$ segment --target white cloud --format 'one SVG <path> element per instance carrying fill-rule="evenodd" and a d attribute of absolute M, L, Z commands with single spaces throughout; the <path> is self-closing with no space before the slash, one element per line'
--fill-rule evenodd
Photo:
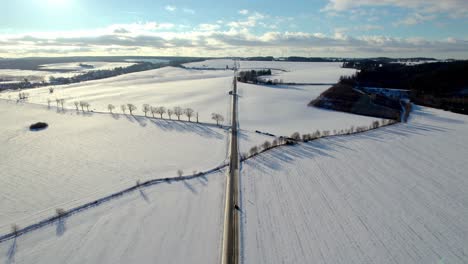
<path fill-rule="evenodd" d="M 183 12 L 190 14 L 195 14 L 195 10 L 187 8 L 185 8 L 184 7 Z"/>
<path fill-rule="evenodd" d="M 165 9 L 168 11 L 173 12 L 178 8 L 176 7 L 171 5 L 167 5 L 166 7 L 165 5 Z"/>
<path fill-rule="evenodd" d="M 380 1 L 372 0 L 328 0 L 328 3 L 322 11 L 335 12 L 339 12 L 361 7 L 392 6 L 404 8 L 417 10 L 424 13 L 446 13 L 451 16 L 468 16 L 468 0 L 378 0 Z"/>
<path fill-rule="evenodd" d="M 199 30 L 204 31 L 212 31 L 216 30 L 220 28 L 220 25 L 216 24 L 200 24 L 198 27 Z"/>
<path fill-rule="evenodd" d="M 438 55 L 466 58 L 468 53 L 468 40 L 452 38 L 436 41 L 419 38 L 394 38 L 386 36 L 374 35 L 359 37 L 353 37 L 346 35 L 347 30 L 354 30 L 354 28 L 337 28 L 332 36 L 320 32 L 312 33 L 298 31 L 284 32 L 276 30 L 263 33 L 255 33 L 248 27 L 231 28 L 226 31 L 221 30 L 220 24 L 201 24 L 194 28 L 183 25 L 175 25 L 167 23 L 148 22 L 145 23 L 119 24 L 87 31 L 45 32 L 31 32 L 27 34 L 15 35 L 0 34 L 0 56 L 5 57 L 28 56 L 86 55 L 103 55 L 107 53 L 125 55 L 139 55 L 144 54 L 202 56 L 254 56 L 260 54 L 266 54 L 276 56 L 282 56 L 281 50 L 288 49 L 289 55 L 308 56 L 312 54 L 316 56 L 347 56 L 351 57 L 362 56 L 433 56 Z M 171 28 L 184 29 L 184 31 L 164 31 Z M 362 28 L 373 29 L 372 24 Z"/>
<path fill-rule="evenodd" d="M 423 15 L 418 13 L 414 13 L 407 16 L 407 17 L 402 20 L 396 22 L 393 24 L 397 26 L 402 25 L 413 25 L 422 23 L 426 21 L 430 21 L 435 19 L 438 17 L 435 15 Z"/>
<path fill-rule="evenodd" d="M 241 10 L 237 13 L 244 15 L 245 15 L 249 14 L 249 10 L 244 9 L 242 10 Z"/>
<path fill-rule="evenodd" d="M 252 27 L 256 26 L 258 21 L 261 20 L 265 19 L 267 16 L 261 13 L 257 12 L 256 12 L 252 14 L 245 19 L 244 20 L 234 21 L 227 23 L 228 26 L 234 28 L 241 28 Z"/>

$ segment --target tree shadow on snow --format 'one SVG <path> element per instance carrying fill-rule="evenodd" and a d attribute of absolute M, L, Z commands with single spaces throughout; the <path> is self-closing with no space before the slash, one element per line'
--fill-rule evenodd
<path fill-rule="evenodd" d="M 134 116 L 132 114 L 132 116 L 137 122 L 140 126 L 145 127 L 146 125 L 146 119 L 147 119 L 146 117 L 142 117 Z"/>
<path fill-rule="evenodd" d="M 10 264 L 15 262 L 15 256 L 17 249 L 17 238 L 15 237 L 12 244 L 8 250 L 7 255 L 7 257 L 6 264 Z"/>
<path fill-rule="evenodd" d="M 150 201 L 148 197 L 145 192 L 141 189 L 139 191 L 141 196 L 145 202 L 150 203 Z"/>
<path fill-rule="evenodd" d="M 153 119 L 149 119 L 153 124 L 164 131 L 173 131 L 185 133 L 194 133 L 200 136 L 210 138 L 224 139 L 224 134 L 221 133 L 217 131 L 216 132 L 216 128 L 212 128 L 208 126 L 192 122 L 182 122 L 173 120 Z"/>
<path fill-rule="evenodd" d="M 66 229 L 65 222 L 65 217 L 60 217 L 57 222 L 56 230 L 56 234 L 59 238 L 61 236 L 65 233 Z"/>
<path fill-rule="evenodd" d="M 198 193 L 196 189 L 187 181 L 185 180 L 183 180 L 183 182 L 186 188 L 190 190 L 193 194 L 197 194 Z"/>

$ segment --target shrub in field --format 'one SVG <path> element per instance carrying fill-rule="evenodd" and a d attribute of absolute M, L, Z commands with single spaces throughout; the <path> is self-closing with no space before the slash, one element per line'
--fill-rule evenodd
<path fill-rule="evenodd" d="M 48 127 L 48 124 L 43 122 L 40 122 L 30 125 L 30 130 L 40 130 L 44 129 Z"/>
<path fill-rule="evenodd" d="M 297 141 L 301 139 L 301 137 L 299 133 L 300 132 L 294 132 L 291 136 L 292 139 L 297 140 Z"/>

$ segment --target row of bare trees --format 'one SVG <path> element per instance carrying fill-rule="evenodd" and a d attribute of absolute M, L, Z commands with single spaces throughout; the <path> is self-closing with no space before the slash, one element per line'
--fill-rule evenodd
<path fill-rule="evenodd" d="M 322 137 L 326 137 L 334 135 L 349 135 L 363 132 L 379 128 L 385 126 L 397 123 L 397 121 L 388 119 L 382 119 L 380 122 L 376 120 L 372 122 L 369 126 L 358 126 L 356 127 L 352 126 L 348 129 L 334 130 L 331 132 L 328 130 L 320 131 L 318 130 L 312 133 L 302 135 L 298 132 L 294 132 L 290 137 L 283 137 L 275 138 L 272 142 L 266 141 L 258 146 L 254 146 L 250 149 L 248 153 L 243 153 L 242 156 L 245 159 L 256 155 L 262 152 L 275 147 L 282 145 L 293 145 L 300 141 L 305 142 L 311 141 Z"/>
<path fill-rule="evenodd" d="M 157 115 L 163 120 L 165 113 L 171 120 L 173 115 L 177 117 L 177 120 L 181 120 L 181 116 L 185 115 L 190 123 L 195 116 L 197 124 L 199 121 L 199 113 L 195 111 L 191 108 L 183 108 L 178 106 L 171 108 L 167 108 L 163 106 L 152 106 L 148 104 L 143 104 L 141 109 L 146 118 L 150 112 L 153 118 Z M 133 104 L 121 104 L 120 108 L 123 114 L 126 114 L 127 109 L 132 116 L 134 112 L 138 108 Z M 217 125 L 219 125 L 219 123 L 224 121 L 224 117 L 220 114 L 216 113 L 212 113 L 212 119 L 216 121 Z M 116 107 L 113 104 L 109 104 L 108 107 L 109 113 L 110 111 L 111 115 Z"/>

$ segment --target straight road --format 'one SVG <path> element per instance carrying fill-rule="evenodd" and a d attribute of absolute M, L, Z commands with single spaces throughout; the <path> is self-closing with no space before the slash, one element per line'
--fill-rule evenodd
<path fill-rule="evenodd" d="M 238 112 L 237 79 L 237 64 L 233 80 L 232 89 L 231 94 L 232 92 L 231 129 L 230 152 L 230 160 L 229 171 L 226 186 L 226 199 L 225 210 L 224 233 L 223 241 L 222 264 L 239 264 L 239 252 L 240 212 L 238 205 L 239 205 L 239 167 L 238 138 L 238 118 L 237 116 Z"/>

